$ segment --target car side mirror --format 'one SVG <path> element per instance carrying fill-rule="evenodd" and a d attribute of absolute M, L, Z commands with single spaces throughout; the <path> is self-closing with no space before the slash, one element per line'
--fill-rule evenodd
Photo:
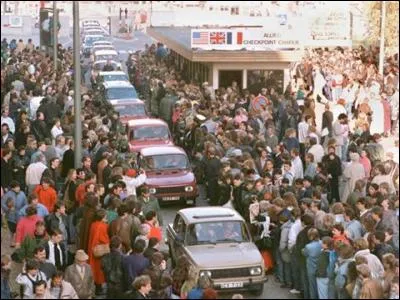
<path fill-rule="evenodd" d="M 184 243 L 184 240 L 182 236 L 181 235 L 177 235 L 176 238 L 176 242 L 181 245 Z"/>

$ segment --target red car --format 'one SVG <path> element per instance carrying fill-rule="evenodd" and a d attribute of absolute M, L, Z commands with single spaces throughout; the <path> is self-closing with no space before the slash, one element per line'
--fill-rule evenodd
<path fill-rule="evenodd" d="M 146 172 L 147 178 L 145 183 L 149 188 L 150 193 L 158 199 L 160 203 L 165 202 L 173 202 L 180 201 L 185 203 L 194 205 L 198 195 L 198 191 L 195 177 L 191 169 L 191 166 L 188 158 L 184 150 L 175 146 L 170 146 L 166 147 L 149 147 L 141 149 L 138 159 L 139 167 L 143 168 Z"/>
<path fill-rule="evenodd" d="M 111 100 L 110 103 L 113 106 L 114 110 L 118 112 L 120 117 L 120 122 L 121 120 L 122 124 L 127 124 L 129 120 L 136 119 L 148 118 L 147 111 L 146 113 L 145 105 L 143 101 L 138 99 L 125 99 L 123 100 Z"/>
<path fill-rule="evenodd" d="M 154 119 L 148 118 L 146 119 L 135 119 L 127 121 L 127 131 L 130 147 L 130 152 L 140 152 L 140 150 L 146 147 L 161 146 L 173 146 L 173 140 L 168 125 L 163 121 L 159 119 Z"/>

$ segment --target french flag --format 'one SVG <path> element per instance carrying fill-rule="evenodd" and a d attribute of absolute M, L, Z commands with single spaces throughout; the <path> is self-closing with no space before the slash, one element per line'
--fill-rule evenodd
<path fill-rule="evenodd" d="M 237 44 L 243 44 L 243 32 L 237 32 Z"/>

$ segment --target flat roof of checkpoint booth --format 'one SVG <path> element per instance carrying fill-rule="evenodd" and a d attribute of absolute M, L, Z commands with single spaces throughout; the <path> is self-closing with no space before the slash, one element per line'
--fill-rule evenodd
<path fill-rule="evenodd" d="M 229 70 L 238 72 L 232 78 L 236 76 L 240 76 L 241 88 L 247 88 L 247 73 L 251 70 L 282 70 L 286 73 L 283 79 L 286 85 L 289 80 L 289 70 L 291 64 L 301 60 L 303 53 L 301 42 L 295 46 L 289 45 L 291 48 L 264 47 L 244 44 L 250 40 L 244 40 L 248 36 L 260 36 L 261 31 L 266 31 L 265 39 L 274 33 L 267 33 L 271 30 L 265 29 L 261 26 L 245 27 L 234 26 L 226 27 L 212 28 L 202 27 L 196 28 L 184 26 L 182 27 L 163 27 L 159 26 L 147 28 L 147 33 L 152 37 L 163 44 L 171 50 L 176 59 L 175 60 L 178 65 L 187 64 L 192 79 L 195 72 L 200 72 L 200 82 L 209 81 L 215 89 L 219 88 L 221 79 L 226 76 L 230 77 Z M 210 38 L 212 33 L 223 33 L 224 40 L 230 37 L 230 44 L 226 40 L 224 45 L 213 45 Z M 193 45 L 194 31 L 204 32 L 208 32 L 207 42 L 200 44 Z M 237 45 L 238 32 L 243 32 L 241 37 L 243 44 Z M 271 36 L 271 40 L 281 41 L 277 36 Z M 264 42 L 262 35 L 258 41 Z"/>

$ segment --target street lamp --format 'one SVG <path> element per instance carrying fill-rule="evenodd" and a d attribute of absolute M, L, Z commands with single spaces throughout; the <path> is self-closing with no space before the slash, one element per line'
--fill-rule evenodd
<path fill-rule="evenodd" d="M 81 93 L 80 89 L 81 79 L 80 56 L 80 44 L 79 21 L 79 1 L 73 1 L 73 29 L 74 65 L 74 118 L 75 124 L 74 131 L 74 146 L 75 144 L 74 153 L 74 164 L 75 168 L 79 168 L 81 163 L 82 151 L 82 133 L 81 110 Z"/>
<path fill-rule="evenodd" d="M 381 16 L 381 23 L 380 42 L 380 46 L 379 65 L 379 74 L 382 75 L 383 75 L 384 54 L 384 49 L 385 35 L 385 31 L 386 7 L 386 1 L 382 1 Z"/>

